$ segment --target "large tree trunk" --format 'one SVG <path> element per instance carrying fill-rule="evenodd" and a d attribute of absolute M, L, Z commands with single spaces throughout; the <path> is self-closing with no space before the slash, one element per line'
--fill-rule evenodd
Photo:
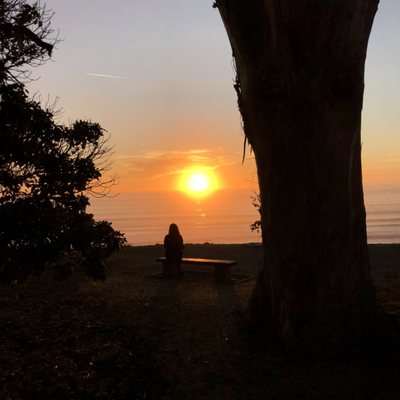
<path fill-rule="evenodd" d="M 250 301 L 249 309 L 252 315 L 265 323 L 272 337 L 289 348 L 336 353 L 359 341 L 374 315 L 375 302 L 370 273 L 362 183 L 360 128 L 364 81 L 364 67 L 368 38 L 379 0 L 221 0 L 216 2 L 230 39 L 237 70 L 236 89 L 246 137 L 255 153 L 260 190 L 264 264 Z"/>

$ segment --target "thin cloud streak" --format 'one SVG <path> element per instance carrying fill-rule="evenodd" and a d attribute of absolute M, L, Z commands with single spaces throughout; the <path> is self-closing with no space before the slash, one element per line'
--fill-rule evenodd
<path fill-rule="evenodd" d="M 112 79 L 125 80 L 129 80 L 129 78 L 125 77 L 110 75 L 105 74 L 89 73 L 84 73 L 84 75 L 96 77 L 107 78 Z"/>

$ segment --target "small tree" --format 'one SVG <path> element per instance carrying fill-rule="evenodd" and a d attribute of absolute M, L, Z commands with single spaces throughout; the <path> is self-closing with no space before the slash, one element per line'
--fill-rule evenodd
<path fill-rule="evenodd" d="M 104 137 L 104 131 L 98 124 L 85 121 L 76 121 L 71 127 L 55 124 L 52 110 L 43 110 L 37 102 L 29 99 L 21 87 L 17 85 L 6 85 L 1 88 L 0 133 L 0 218 L 4 227 L 0 232 L 0 278 L 7 280 L 26 277 L 29 273 L 42 271 L 46 264 L 61 265 L 65 275 L 66 269 L 72 271 L 71 255 L 74 255 L 74 263 L 84 265 L 91 274 L 99 277 L 103 275 L 103 260 L 124 243 L 123 234 L 114 231 L 106 221 L 96 222 L 91 214 L 86 213 L 88 198 L 84 195 L 84 191 L 108 188 L 112 181 L 100 182 L 101 174 L 107 165 L 107 158 L 110 150 Z"/>
<path fill-rule="evenodd" d="M 37 3 L 31 6 L 22 0 L 13 0 L 0 3 L 0 202 L 0 219 L 2 226 L 0 233 L 0 280 L 8 281 L 25 279 L 29 274 L 40 273 L 47 266 L 55 267 L 58 277 L 63 278 L 70 274 L 76 265 L 82 265 L 91 276 L 104 279 L 104 261 L 112 252 L 121 247 L 125 240 L 123 234 L 114 230 L 107 221 L 96 222 L 91 214 L 86 212 L 89 201 L 85 193 L 92 191 L 102 194 L 113 184 L 113 179 L 102 181 L 101 174 L 108 169 L 110 151 L 104 129 L 98 124 L 86 121 L 78 121 L 68 127 L 55 123 L 53 108 L 43 109 L 37 101 L 30 99 L 22 81 L 30 78 L 26 65 L 34 66 L 44 62 L 54 46 L 46 41 L 52 32 L 49 24 L 50 14 Z"/>

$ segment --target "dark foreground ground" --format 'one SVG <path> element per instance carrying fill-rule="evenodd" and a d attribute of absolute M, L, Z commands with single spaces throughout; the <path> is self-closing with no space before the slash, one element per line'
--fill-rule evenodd
<path fill-rule="evenodd" d="M 233 285 L 216 285 L 210 273 L 186 272 L 182 280 L 167 280 L 149 276 L 161 270 L 154 260 L 164 252 L 161 246 L 129 247 L 112 258 L 107 282 L 96 283 L 78 274 L 69 282 L 59 283 L 47 276 L 27 282 L 23 285 L 0 286 L 0 399 L 53 399 L 174 399 L 185 400 L 308 399 L 369 399 L 400 400 L 400 364 L 398 347 L 379 358 L 368 356 L 361 360 L 321 362 L 296 360 L 271 352 L 262 346 L 252 334 L 240 328 L 239 318 L 254 284 L 254 279 Z M 400 317 L 400 245 L 370 245 L 374 280 L 380 305 L 390 315 Z M 242 276 L 255 276 L 260 264 L 260 247 L 242 245 L 187 245 L 185 256 L 235 259 L 239 262 L 236 272 Z"/>

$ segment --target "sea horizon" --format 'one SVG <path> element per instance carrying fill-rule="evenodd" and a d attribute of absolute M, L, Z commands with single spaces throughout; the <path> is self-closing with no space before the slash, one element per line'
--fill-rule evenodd
<path fill-rule="evenodd" d="M 191 197 L 184 193 L 175 191 L 163 192 L 124 192 L 112 197 L 90 198 L 89 212 L 93 213 L 96 220 L 106 220 L 112 223 L 113 227 L 126 235 L 127 244 L 134 246 L 161 244 L 171 222 L 177 223 L 186 242 L 195 244 L 206 243 L 224 244 L 257 243 L 261 242 L 261 234 L 250 230 L 250 225 L 259 218 L 258 210 L 252 205 L 252 199 L 257 193 L 252 189 L 223 189 L 207 197 L 199 198 Z M 368 243 L 400 243 L 400 189 L 396 186 L 370 186 L 364 188 L 365 201 L 367 216 L 367 227 Z"/>

